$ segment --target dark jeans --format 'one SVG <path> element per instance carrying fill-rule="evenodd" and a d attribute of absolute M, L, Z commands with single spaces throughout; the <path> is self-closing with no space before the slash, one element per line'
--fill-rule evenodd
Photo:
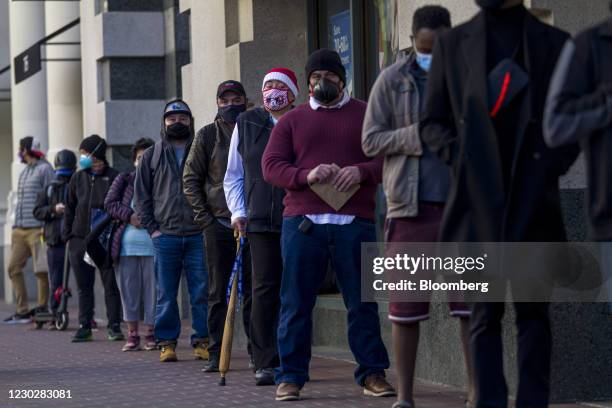
<path fill-rule="evenodd" d="M 83 238 L 74 237 L 70 241 L 69 247 L 70 257 L 70 263 L 74 271 L 78 288 L 79 306 L 79 322 L 84 328 L 89 328 L 94 315 L 94 296 L 95 268 L 84 261 L 84 256 L 86 251 Z M 121 302 L 119 290 L 115 278 L 115 274 L 112 266 L 109 262 L 105 262 L 103 267 L 99 268 L 104 289 L 105 302 L 107 318 L 109 326 L 120 323 L 122 314 Z M 105 250 L 96 240 L 87 247 L 91 258 L 96 259 L 102 259 Z"/>
<path fill-rule="evenodd" d="M 544 408 L 549 406 L 551 350 L 552 345 L 549 315 L 549 305 L 545 303 L 514 303 L 518 333 L 518 361 L 519 381 L 516 402 L 516 408 Z M 478 394 L 477 401 L 477 408 L 507 408 L 508 392 L 503 370 L 502 330 L 501 323 L 505 305 L 501 303 L 475 303 L 470 305 L 472 311 L 471 320 L 471 345 L 473 356 Z"/>
<path fill-rule="evenodd" d="M 206 260 L 209 272 L 208 279 L 208 303 L 209 351 L 211 360 L 219 361 L 227 310 L 227 301 L 226 294 L 230 276 L 236 256 L 236 241 L 233 229 L 224 227 L 216 221 L 204 231 L 205 236 Z M 246 336 L 250 337 L 251 295 L 251 264 L 249 244 L 243 250 L 243 280 L 242 318 Z M 251 347 L 249 343 L 248 348 L 249 354 L 251 354 Z"/>
<path fill-rule="evenodd" d="M 191 343 L 193 346 L 208 337 L 207 317 L 208 279 L 204 256 L 203 239 L 202 234 L 186 236 L 162 235 L 153 239 L 155 254 L 155 270 L 157 282 L 157 301 L 154 331 L 158 344 L 176 344 L 181 332 L 181 322 L 177 299 L 182 271 L 185 270 L 191 306 L 192 328 Z"/>
<path fill-rule="evenodd" d="M 251 340 L 255 365 L 256 369 L 265 368 L 274 368 L 280 366 L 277 348 L 277 333 L 280 305 L 280 289 L 282 276 L 281 233 L 264 232 L 258 233 L 250 232 L 248 236 L 251 248 L 252 264 L 252 276 L 253 296 L 251 318 Z"/>
<path fill-rule="evenodd" d="M 65 245 L 61 244 L 62 245 L 48 246 L 47 251 L 47 257 L 49 272 L 50 295 L 49 304 L 51 312 L 55 313 L 59 306 L 59 302 L 56 300 L 55 295 L 56 290 L 63 284 L 63 276 L 65 257 Z"/>
<path fill-rule="evenodd" d="M 283 273 L 281 287 L 281 307 L 278 332 L 278 341 L 280 364 L 276 377 L 276 383 L 287 382 L 303 386 L 308 379 L 308 369 L 311 356 L 312 324 L 312 313 L 318 289 L 325 276 L 328 260 L 331 259 L 339 287 L 348 311 L 348 342 L 357 363 L 355 378 L 359 385 L 363 385 L 365 378 L 373 373 L 383 373 L 389 366 L 388 354 L 381 338 L 377 303 L 361 302 L 361 242 L 376 242 L 375 227 L 373 222 L 357 218 L 350 225 L 314 225 L 306 235 L 297 228 L 305 216 L 284 218 L 281 237 L 283 260 Z"/>

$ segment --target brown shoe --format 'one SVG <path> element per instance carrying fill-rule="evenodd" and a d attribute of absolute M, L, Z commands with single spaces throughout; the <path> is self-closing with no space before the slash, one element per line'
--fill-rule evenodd
<path fill-rule="evenodd" d="M 281 383 L 278 387 L 276 393 L 276 401 L 292 401 L 299 400 L 300 388 L 297 384 L 291 383 Z"/>
<path fill-rule="evenodd" d="M 388 382 L 385 377 L 384 373 L 375 373 L 370 375 L 365 379 L 364 384 L 364 395 L 376 397 L 388 397 L 397 395 L 394 389 Z"/>
<path fill-rule="evenodd" d="M 173 345 L 163 345 L 160 347 L 161 351 L 160 358 L 160 362 L 175 362 L 178 360 L 177 357 L 175 350 L 175 346 Z"/>
<path fill-rule="evenodd" d="M 195 359 L 201 360 L 208 361 L 210 356 L 209 354 L 208 347 L 209 343 L 207 338 L 193 345 Z"/>

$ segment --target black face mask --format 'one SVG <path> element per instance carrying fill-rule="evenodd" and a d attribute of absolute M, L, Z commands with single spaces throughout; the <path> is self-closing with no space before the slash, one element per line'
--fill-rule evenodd
<path fill-rule="evenodd" d="M 179 140 L 187 140 L 190 136 L 190 127 L 183 124 L 183 123 L 178 122 L 171 125 L 166 128 L 166 134 L 170 139 Z"/>
<path fill-rule="evenodd" d="M 246 111 L 246 104 L 241 104 L 239 105 L 230 105 L 218 108 L 218 115 L 227 123 L 231 124 L 236 123 L 238 117 L 241 113 Z"/>
<path fill-rule="evenodd" d="M 499 9 L 503 6 L 504 2 L 504 0 L 475 0 L 477 5 L 483 9 L 486 10 L 495 10 Z"/>
<path fill-rule="evenodd" d="M 315 99 L 324 104 L 328 104 L 337 99 L 340 94 L 340 90 L 338 85 L 334 82 L 323 77 L 318 82 L 315 86 L 314 89 L 313 95 Z"/>

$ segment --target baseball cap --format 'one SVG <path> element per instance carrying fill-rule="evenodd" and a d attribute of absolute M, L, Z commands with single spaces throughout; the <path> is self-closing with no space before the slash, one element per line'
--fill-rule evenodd
<path fill-rule="evenodd" d="M 221 97 L 224 93 L 230 91 L 246 97 L 246 93 L 244 87 L 240 82 L 232 80 L 228 80 L 219 84 L 217 91 L 217 98 Z"/>
<path fill-rule="evenodd" d="M 186 114 L 190 116 L 192 115 L 191 111 L 188 105 L 183 101 L 178 99 L 170 102 L 166 105 L 164 112 L 164 118 L 172 114 Z"/>

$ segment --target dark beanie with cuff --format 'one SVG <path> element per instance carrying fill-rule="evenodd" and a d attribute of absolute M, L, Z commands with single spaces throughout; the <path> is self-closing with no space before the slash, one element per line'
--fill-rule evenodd
<path fill-rule="evenodd" d="M 94 157 L 102 161 L 106 161 L 106 155 L 107 145 L 105 140 L 98 135 L 94 134 L 90 136 L 83 139 L 79 147 L 81 149 L 89 153 Z"/>
<path fill-rule="evenodd" d="M 344 84 L 346 84 L 346 72 L 339 55 L 335 50 L 324 48 L 313 52 L 309 57 L 306 66 L 306 78 L 308 85 L 309 83 L 311 74 L 315 71 L 320 70 L 325 70 L 330 71 L 338 75 Z"/>

